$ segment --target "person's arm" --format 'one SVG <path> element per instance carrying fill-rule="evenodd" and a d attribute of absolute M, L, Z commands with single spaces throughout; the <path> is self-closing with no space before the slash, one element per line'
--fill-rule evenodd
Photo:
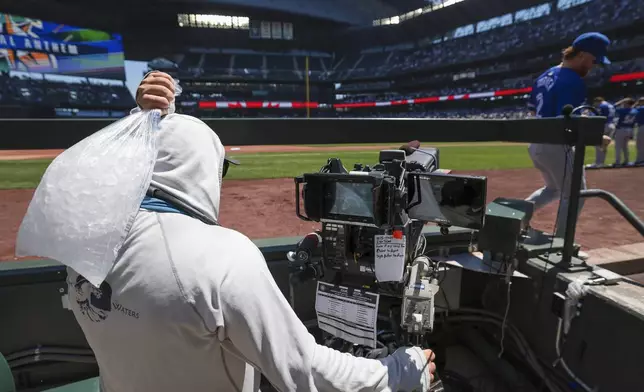
<path fill-rule="evenodd" d="M 261 371 L 276 388 L 283 391 L 394 391 L 398 390 L 413 391 L 427 391 L 431 382 L 430 372 L 435 371 L 435 365 L 427 360 L 427 355 L 434 356 L 417 347 L 402 349 L 381 360 L 359 358 L 316 344 L 315 340 L 298 318 L 275 282 L 260 251 L 249 241 L 246 250 L 240 250 L 238 257 L 243 257 L 244 263 L 236 268 L 230 269 L 217 295 L 225 326 L 218 331 L 219 338 L 230 349 L 237 351 L 243 359 Z"/>
<path fill-rule="evenodd" d="M 624 98 L 620 100 L 613 105 L 616 107 L 617 107 L 621 105 L 627 100 L 630 98 Z"/>

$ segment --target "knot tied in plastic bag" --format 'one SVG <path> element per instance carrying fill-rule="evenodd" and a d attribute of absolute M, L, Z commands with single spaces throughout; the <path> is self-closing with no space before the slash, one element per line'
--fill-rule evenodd
<path fill-rule="evenodd" d="M 35 192 L 19 230 L 16 248 L 16 256 L 38 256 L 54 259 L 72 268 L 96 287 L 104 281 L 114 264 L 149 186 L 157 156 L 156 135 L 161 119 L 161 110 L 148 110 L 134 113 L 109 125 L 79 142 L 59 155 L 48 167 Z"/>

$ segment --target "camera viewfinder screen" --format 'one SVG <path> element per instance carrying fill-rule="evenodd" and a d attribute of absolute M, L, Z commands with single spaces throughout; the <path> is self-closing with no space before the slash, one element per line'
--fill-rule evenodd
<path fill-rule="evenodd" d="M 418 192 L 421 197 L 421 203 L 409 209 L 408 213 L 411 218 L 447 225 L 475 229 L 481 229 L 485 212 L 486 194 L 486 178 L 480 178 L 439 175 L 420 175 L 420 189 L 416 190 L 414 197 L 410 200 L 413 204 L 418 201 Z"/>
<path fill-rule="evenodd" d="M 349 216 L 355 216 L 367 218 L 372 218 L 374 213 L 373 208 L 374 203 L 372 190 L 374 186 L 370 183 L 335 182 L 327 188 L 325 203 L 327 207 L 327 211 L 331 214 Z"/>

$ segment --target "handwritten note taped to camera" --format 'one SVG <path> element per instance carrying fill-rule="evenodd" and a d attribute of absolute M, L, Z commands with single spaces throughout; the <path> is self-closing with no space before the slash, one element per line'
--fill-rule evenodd
<path fill-rule="evenodd" d="M 390 235 L 376 235 L 374 239 L 375 269 L 375 273 L 376 277 L 379 282 L 398 282 L 402 281 L 404 271 L 405 263 L 406 240 L 404 236 L 399 240 Z"/>

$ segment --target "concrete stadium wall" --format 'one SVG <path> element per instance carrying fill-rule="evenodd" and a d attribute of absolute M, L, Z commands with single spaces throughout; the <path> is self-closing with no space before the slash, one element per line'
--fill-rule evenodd
<path fill-rule="evenodd" d="M 390 143 L 417 139 L 429 142 L 468 142 L 491 141 L 558 143 L 569 141 L 569 135 L 563 129 L 570 125 L 583 127 L 582 134 L 587 145 L 598 145 L 603 131 L 603 120 L 599 118 L 580 118 L 568 124 L 562 119 L 498 120 L 420 119 L 203 119 L 219 136 L 225 146 L 246 145 L 371 143 Z M 65 149 L 91 134 L 112 123 L 112 119 L 0 119 L 0 149 Z"/>

